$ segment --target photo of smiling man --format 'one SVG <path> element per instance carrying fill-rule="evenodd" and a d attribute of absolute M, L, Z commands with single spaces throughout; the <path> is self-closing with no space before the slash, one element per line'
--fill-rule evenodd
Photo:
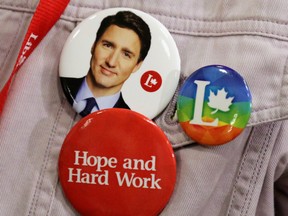
<path fill-rule="evenodd" d="M 60 77 L 61 83 L 69 102 L 78 113 L 83 117 L 91 113 L 102 109 L 111 108 L 123 108 L 130 109 L 122 97 L 121 89 L 124 83 L 132 73 L 136 72 L 140 67 L 148 53 L 151 43 L 151 35 L 149 27 L 142 19 L 134 13 L 129 11 L 120 11 L 117 14 L 105 17 L 102 21 L 96 35 L 96 38 L 92 46 L 91 51 L 90 67 L 86 76 L 79 78 L 74 78 Z"/>

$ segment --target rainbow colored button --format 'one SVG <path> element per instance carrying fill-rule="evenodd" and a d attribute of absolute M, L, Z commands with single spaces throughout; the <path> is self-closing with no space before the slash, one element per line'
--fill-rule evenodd
<path fill-rule="evenodd" d="M 177 112 L 179 122 L 186 134 L 198 143 L 206 145 L 219 145 L 227 143 L 237 137 L 243 130 L 246 126 L 250 117 L 252 106 L 250 91 L 244 79 L 234 70 L 228 67 L 220 65 L 210 65 L 199 69 L 189 76 L 180 91 L 177 104 Z"/>

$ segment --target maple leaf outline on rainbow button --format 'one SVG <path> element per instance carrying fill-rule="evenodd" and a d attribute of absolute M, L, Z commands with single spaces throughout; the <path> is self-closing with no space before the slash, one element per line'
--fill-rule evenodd
<path fill-rule="evenodd" d="M 207 104 L 210 108 L 214 108 L 215 110 L 211 112 L 211 114 L 215 114 L 216 112 L 220 110 L 224 112 L 226 112 L 230 111 L 229 107 L 233 104 L 232 102 L 234 98 L 235 97 L 230 97 L 226 98 L 228 93 L 228 92 L 225 91 L 224 86 L 221 90 L 217 90 L 217 92 L 215 95 L 214 93 L 211 89 L 210 92 L 210 94 L 208 98 L 209 100 L 208 104 Z"/>

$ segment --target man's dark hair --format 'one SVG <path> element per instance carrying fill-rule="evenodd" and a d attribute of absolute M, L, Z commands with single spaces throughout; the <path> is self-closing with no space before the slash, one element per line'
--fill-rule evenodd
<path fill-rule="evenodd" d="M 121 11 L 114 15 L 108 16 L 102 20 L 101 24 L 97 32 L 96 39 L 94 43 L 94 47 L 109 26 L 114 25 L 118 26 L 118 27 L 130 29 L 134 31 L 138 36 L 140 38 L 141 46 L 140 55 L 138 61 L 139 62 L 143 61 L 147 55 L 150 48 L 151 42 L 151 35 L 149 27 L 140 17 L 133 13 L 129 11 Z"/>

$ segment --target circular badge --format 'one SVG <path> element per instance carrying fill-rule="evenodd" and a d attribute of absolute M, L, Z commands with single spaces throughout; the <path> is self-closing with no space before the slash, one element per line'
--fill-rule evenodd
<path fill-rule="evenodd" d="M 177 47 L 172 37 L 167 29 L 161 23 L 151 16 L 143 12 L 134 9 L 124 8 L 113 8 L 101 11 L 91 16 L 79 24 L 72 32 L 64 46 L 61 56 L 59 68 L 59 73 L 62 87 L 69 102 L 77 112 L 84 116 L 98 110 L 109 108 L 126 108 L 140 113 L 150 118 L 157 116 L 167 105 L 174 94 L 179 80 L 180 72 L 180 59 Z"/>
<path fill-rule="evenodd" d="M 217 65 L 211 65 L 199 69 L 191 75 L 186 81 L 180 91 L 177 106 L 178 119 L 186 134 L 199 143 L 209 145 L 218 145 L 226 143 L 238 136 L 246 126 L 250 117 L 251 109 L 251 96 L 249 88 L 243 78 L 234 70 L 225 66 Z"/>
<path fill-rule="evenodd" d="M 67 136 L 62 147 L 59 158 L 59 177 L 64 193 L 75 209 L 82 215 L 123 215 L 127 216 L 146 215 L 158 215 L 168 202 L 173 191 L 176 178 L 176 164 L 174 154 L 170 143 L 160 128 L 150 120 L 142 115 L 132 111 L 124 109 L 108 109 L 95 112 L 80 120 L 72 129 Z"/>
<path fill-rule="evenodd" d="M 154 92 L 158 90 L 161 86 L 162 84 L 162 80 L 161 76 L 158 72 L 154 71 L 148 71 L 144 73 L 141 78 L 141 85 L 144 90 L 148 92 Z"/>

